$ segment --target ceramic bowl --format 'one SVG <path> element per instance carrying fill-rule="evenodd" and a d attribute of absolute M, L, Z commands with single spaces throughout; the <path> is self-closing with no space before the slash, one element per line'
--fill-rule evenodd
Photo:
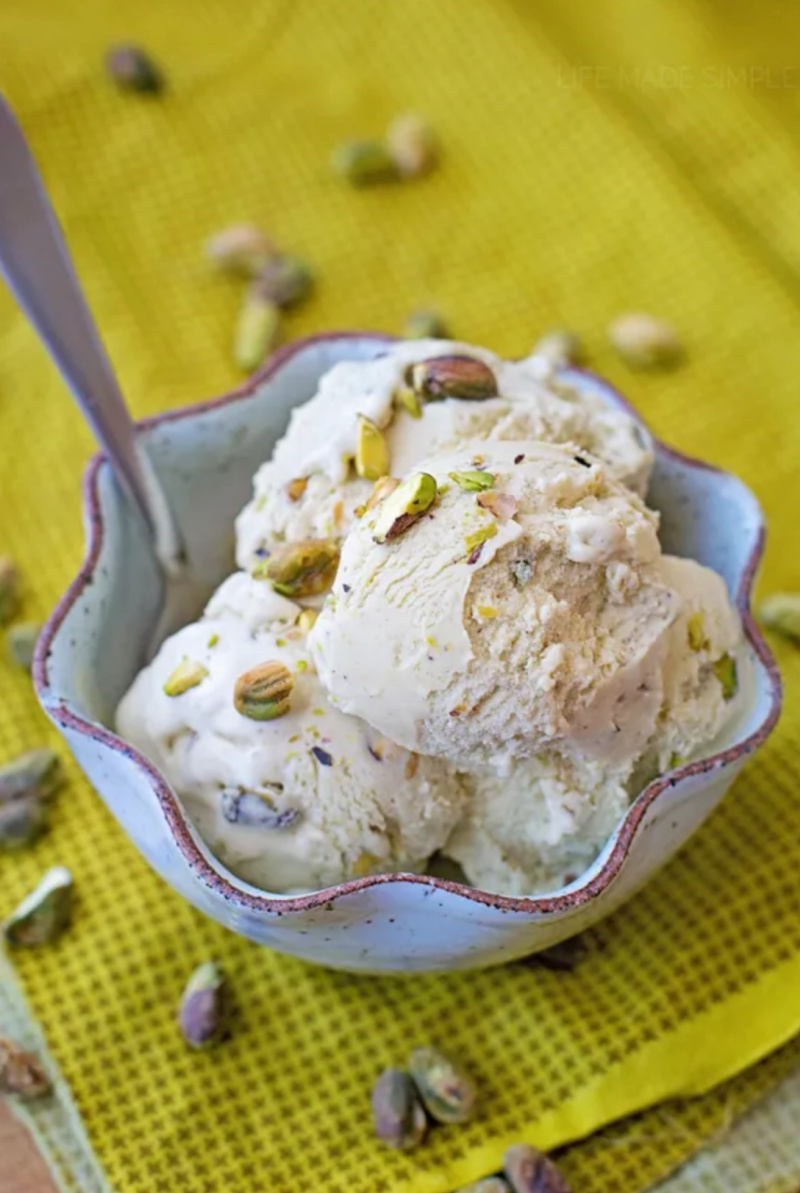
<path fill-rule="evenodd" d="M 85 481 L 87 559 L 41 635 L 34 666 L 35 683 L 43 708 L 64 737 L 92 784 L 145 858 L 172 887 L 209 916 L 254 941 L 326 965 L 362 971 L 416 971 L 478 967 L 505 962 L 548 947 L 588 927 L 619 906 L 677 851 L 720 801 L 750 755 L 762 745 L 778 718 L 781 693 L 777 669 L 749 613 L 750 590 L 763 547 L 764 526 L 756 499 L 739 480 L 656 443 L 656 464 L 648 501 L 662 514 L 662 541 L 667 551 L 694 558 L 720 571 L 742 615 L 751 663 L 746 712 L 715 752 L 655 780 L 636 799 L 592 867 L 570 886 L 543 897 L 505 898 L 441 878 L 405 873 L 366 877 L 298 897 L 269 895 L 237 879 L 212 856 L 189 822 L 178 797 L 155 767 L 111 730 L 115 706 L 142 663 L 146 645 L 157 620 L 162 593 L 159 571 L 142 520 L 122 495 L 102 455 L 90 464 Z M 387 337 L 351 334 L 324 336 L 298 342 L 281 351 L 244 387 L 219 399 L 142 422 L 141 436 L 161 477 L 187 543 L 194 575 L 211 589 L 232 569 L 234 517 L 250 496 L 252 474 L 270 453 L 294 406 L 311 397 L 322 373 L 339 360 L 372 357 L 386 348 Z M 600 379 L 576 371 L 573 378 L 612 404 L 623 400 Z"/>

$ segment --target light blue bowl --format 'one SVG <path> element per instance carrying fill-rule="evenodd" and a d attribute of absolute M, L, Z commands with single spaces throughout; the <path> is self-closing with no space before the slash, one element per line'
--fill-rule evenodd
<path fill-rule="evenodd" d="M 739 480 L 655 443 L 656 463 L 648 501 L 661 512 L 663 548 L 713 567 L 723 576 L 743 618 L 749 659 L 745 712 L 713 753 L 655 780 L 637 797 L 593 866 L 569 887 L 542 897 L 508 899 L 436 877 L 412 874 L 370 876 L 299 897 L 266 894 L 236 878 L 212 856 L 187 819 L 180 800 L 153 764 L 111 731 L 115 707 L 140 667 L 159 613 L 163 590 L 159 570 L 142 519 L 120 492 L 107 462 L 100 456 L 91 463 L 84 483 L 88 545 L 86 561 L 40 636 L 33 676 L 42 707 L 63 735 L 90 781 L 144 856 L 163 878 L 196 906 L 236 932 L 277 949 L 332 966 L 366 971 L 457 969 L 497 964 L 546 948 L 582 930 L 615 909 L 675 853 L 722 798 L 749 756 L 762 745 L 780 715 L 781 687 L 777 668 L 749 613 L 750 590 L 764 544 L 763 518 L 754 496 Z M 387 337 L 344 333 L 300 341 L 279 352 L 246 386 L 217 400 L 142 422 L 141 435 L 165 488 L 188 547 L 193 575 L 211 591 L 233 567 L 233 522 L 250 495 L 252 476 L 285 428 L 291 409 L 311 397 L 322 374 L 340 359 L 367 359 L 386 349 Z M 600 379 L 575 370 L 571 377 L 613 405 L 626 403 Z"/>

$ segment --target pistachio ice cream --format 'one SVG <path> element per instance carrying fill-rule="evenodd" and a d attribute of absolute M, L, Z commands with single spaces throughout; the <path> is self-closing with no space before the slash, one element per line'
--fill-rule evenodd
<path fill-rule="evenodd" d="M 599 397 L 570 388 L 550 359 L 539 355 L 518 361 L 505 361 L 485 350 L 448 341 L 432 340 L 398 343 L 373 360 L 339 362 L 322 377 L 315 396 L 293 411 L 289 428 L 255 478 L 253 498 L 237 519 L 237 558 L 240 566 L 250 570 L 275 544 L 307 538 L 341 537 L 348 531 L 357 510 L 370 496 L 373 481 L 382 475 L 402 476 L 427 456 L 471 439 L 504 440 L 533 439 L 572 444 L 604 461 L 609 476 L 644 494 L 652 465 L 652 452 L 635 420 L 623 410 L 610 408 Z"/>
<path fill-rule="evenodd" d="M 212 598 L 202 619 L 166 640 L 154 661 L 139 675 L 117 710 L 118 731 L 156 763 L 179 795 L 203 839 L 230 870 L 253 885 L 276 892 L 315 889 L 381 870 L 419 870 L 444 842 L 463 810 L 462 785 L 445 763 L 408 752 L 359 721 L 333 708 L 323 691 L 307 648 L 307 616 L 296 603 L 274 592 L 270 584 L 239 573 L 229 578 Z"/>

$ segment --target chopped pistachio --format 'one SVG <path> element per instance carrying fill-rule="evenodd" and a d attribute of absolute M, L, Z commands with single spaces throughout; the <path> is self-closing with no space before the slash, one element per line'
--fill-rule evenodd
<path fill-rule="evenodd" d="M 234 342 L 234 361 L 245 372 L 251 372 L 260 366 L 274 345 L 280 325 L 280 308 L 262 295 L 255 285 L 250 287 L 244 298 L 237 321 Z"/>
<path fill-rule="evenodd" d="M 620 316 L 610 324 L 608 334 L 612 345 L 627 364 L 635 368 L 665 368 L 676 364 L 683 354 L 682 345 L 673 326 L 667 322 L 644 313 L 629 313 Z"/>
<path fill-rule="evenodd" d="M 683 766 L 688 760 L 688 755 L 683 755 L 677 752 L 673 752 L 670 756 L 668 765 L 670 770 Z"/>
<path fill-rule="evenodd" d="M 408 386 L 402 385 L 399 389 L 395 391 L 395 399 L 397 404 L 401 405 L 412 418 L 419 419 L 422 417 L 422 406 L 418 397 L 414 390 Z"/>
<path fill-rule="evenodd" d="M 213 648 L 218 644 L 219 640 L 219 636 L 216 632 L 209 637 L 207 644 L 207 648 Z"/>
<path fill-rule="evenodd" d="M 435 479 L 427 473 L 419 472 L 413 474 L 403 482 L 382 502 L 373 530 L 373 541 L 380 543 L 392 542 L 411 527 L 435 502 L 437 494 L 437 487 Z"/>
<path fill-rule="evenodd" d="M 401 483 L 399 479 L 387 476 L 384 476 L 376 481 L 372 492 L 366 502 L 364 508 L 365 512 L 374 508 L 393 492 L 394 492 Z"/>
<path fill-rule="evenodd" d="M 387 133 L 387 144 L 389 153 L 400 175 L 405 178 L 417 177 L 430 171 L 437 162 L 439 154 L 438 139 L 432 126 L 419 115 L 408 113 L 397 117 L 391 124 Z"/>
<path fill-rule="evenodd" d="M 222 270 L 252 278 L 257 277 L 267 264 L 275 255 L 276 251 L 274 245 L 259 227 L 244 224 L 230 227 L 221 231 L 209 240 L 206 246 L 207 257 Z"/>
<path fill-rule="evenodd" d="M 800 642 L 800 594 L 789 592 L 780 592 L 767 597 L 760 605 L 758 609 L 758 615 L 763 625 L 787 638 L 796 642 Z"/>
<path fill-rule="evenodd" d="M 304 301 L 312 291 L 314 283 L 314 276 L 308 264 L 299 258 L 292 256 L 282 254 L 274 256 L 265 263 L 258 275 L 255 286 L 262 298 L 283 309 L 297 305 Z"/>
<path fill-rule="evenodd" d="M 300 501 L 306 490 L 309 478 L 305 477 L 300 477 L 290 480 L 286 487 L 287 496 L 291 502 L 295 503 Z"/>
<path fill-rule="evenodd" d="M 518 505 L 516 498 L 512 494 L 498 492 L 494 490 L 478 493 L 476 500 L 479 506 L 488 510 L 501 521 L 506 521 L 513 517 L 517 511 Z"/>
<path fill-rule="evenodd" d="M 219 966 L 212 962 L 207 962 L 197 967 L 191 976 L 182 997 L 178 1015 L 178 1024 L 182 1035 L 187 1044 L 197 1049 L 211 1046 L 221 1038 L 225 1027 L 225 978 Z"/>
<path fill-rule="evenodd" d="M 491 522 L 465 537 L 465 544 L 469 552 L 473 550 L 495 536 L 498 531 L 497 523 Z"/>
<path fill-rule="evenodd" d="M 478 605 L 477 610 L 481 617 L 485 619 L 493 619 L 497 617 L 499 612 L 494 606 Z"/>
<path fill-rule="evenodd" d="M 702 611 L 697 611 L 689 617 L 687 624 L 687 639 L 690 650 L 697 652 L 707 649 L 710 645 L 705 633 L 704 622 L 704 616 Z"/>
<path fill-rule="evenodd" d="M 35 649 L 41 630 L 41 624 L 29 622 L 12 625 L 6 632 L 6 642 L 7 650 L 10 660 L 26 671 L 31 671 Z"/>
<path fill-rule="evenodd" d="M 371 873 L 380 860 L 377 856 L 366 851 L 362 851 L 355 860 L 351 867 L 351 875 L 354 877 L 363 877 Z"/>
<path fill-rule="evenodd" d="M 449 473 L 450 479 L 464 491 L 479 491 L 491 489 L 494 485 L 496 480 L 494 475 L 485 471 L 474 470 L 476 471 L 454 471 Z"/>
<path fill-rule="evenodd" d="M 4 804 L 0 804 L 0 851 L 22 848 L 36 841 L 47 828 L 49 816 L 46 804 L 34 795 L 26 795 Z"/>
<path fill-rule="evenodd" d="M 237 679 L 234 690 L 234 706 L 241 715 L 253 720 L 264 721 L 277 719 L 289 711 L 293 681 L 292 675 L 283 663 L 276 661 L 268 661 L 253 668 L 244 673 Z"/>
<path fill-rule="evenodd" d="M 399 176 L 398 169 L 387 147 L 382 141 L 375 139 L 353 139 L 340 144 L 334 151 L 331 161 L 334 172 L 354 186 L 360 187 L 397 180 Z"/>
<path fill-rule="evenodd" d="M 449 331 L 440 314 L 434 310 L 420 308 L 410 314 L 404 326 L 403 333 L 406 339 L 449 339 Z"/>
<path fill-rule="evenodd" d="M 301 659 L 296 662 L 296 668 L 297 672 L 302 673 L 306 672 L 308 669 L 308 663 L 305 659 Z"/>
<path fill-rule="evenodd" d="M 389 452 L 385 437 L 380 430 L 368 417 L 358 414 L 355 466 L 358 476 L 370 480 L 376 481 L 388 475 L 390 470 Z"/>
<path fill-rule="evenodd" d="M 305 608 L 299 615 L 297 623 L 299 629 L 306 633 L 308 633 L 314 625 L 319 615 L 317 610 L 309 608 Z"/>
<path fill-rule="evenodd" d="M 271 581 L 274 589 L 283 595 L 293 598 L 322 594 L 330 588 L 334 580 L 339 560 L 339 545 L 331 540 L 319 539 L 308 539 L 292 543 L 288 543 L 275 549 L 269 557 L 255 568 L 253 575 L 255 579 L 267 579 Z"/>
<path fill-rule="evenodd" d="M 176 697 L 181 695 L 198 685 L 209 675 L 208 669 L 201 664 L 185 658 L 169 675 L 163 686 L 163 693 L 170 697 Z"/>
<path fill-rule="evenodd" d="M 724 700 L 729 701 L 734 698 L 738 690 L 738 678 L 736 662 L 732 655 L 726 654 L 719 658 L 713 665 L 714 673 L 721 685 Z"/>

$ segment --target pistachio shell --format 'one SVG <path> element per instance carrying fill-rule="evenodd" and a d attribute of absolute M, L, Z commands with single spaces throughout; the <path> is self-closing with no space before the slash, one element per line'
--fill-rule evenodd
<path fill-rule="evenodd" d="M 289 308 L 302 302 L 310 295 L 314 282 L 314 277 L 310 268 L 304 261 L 296 257 L 282 254 L 274 256 L 264 264 L 258 275 L 256 288 L 261 297 L 281 308 Z"/>
<path fill-rule="evenodd" d="M 257 277 L 275 254 L 275 247 L 264 232 L 256 226 L 244 224 L 230 227 L 221 231 L 209 240 L 206 246 L 207 257 L 222 270 L 252 278 Z"/>
<path fill-rule="evenodd" d="M 71 922 L 73 903 L 73 881 L 70 872 L 65 867 L 54 867 L 46 873 L 36 888 L 22 902 L 3 925 L 3 933 L 8 943 L 15 946 L 37 946 L 51 942 L 64 932 Z"/>
<path fill-rule="evenodd" d="M 275 590 L 284 595 L 294 598 L 321 594 L 330 588 L 335 577 L 339 559 L 339 547 L 334 541 L 322 539 L 308 539 L 284 545 L 275 549 L 267 560 L 257 566 L 253 573 L 254 578 L 270 580 Z"/>
<path fill-rule="evenodd" d="M 253 668 L 244 673 L 237 679 L 234 690 L 234 706 L 241 715 L 254 720 L 264 721 L 280 718 L 289 710 L 294 679 L 287 667 L 279 661 L 268 661 Z"/>
<path fill-rule="evenodd" d="M 0 805 L 27 796 L 32 796 L 41 800 L 48 800 L 63 783 L 63 771 L 60 757 L 56 752 L 46 747 L 42 747 L 24 753 L 0 768 Z"/>
<path fill-rule="evenodd" d="M 523 1143 L 514 1145 L 507 1150 L 504 1159 L 504 1171 L 514 1193 L 572 1193 L 570 1186 L 549 1157 L 532 1146 Z"/>
<path fill-rule="evenodd" d="M 398 169 L 387 147 L 382 141 L 374 139 L 355 139 L 340 144 L 334 151 L 331 161 L 334 172 L 354 186 L 359 187 L 395 180 L 399 177 Z"/>
<path fill-rule="evenodd" d="M 110 76 L 121 89 L 142 93 L 158 94 L 164 89 L 164 78 L 161 71 L 149 55 L 142 49 L 134 45 L 120 45 L 111 48 L 106 55 L 106 67 Z"/>
<path fill-rule="evenodd" d="M 372 1106 L 374 1126 L 377 1137 L 389 1146 L 404 1151 L 409 1151 L 418 1146 L 424 1137 L 427 1129 L 427 1120 L 413 1081 L 407 1073 L 395 1068 L 388 1068 L 380 1075 L 372 1091 Z"/>
<path fill-rule="evenodd" d="M 50 1093 L 51 1083 L 40 1061 L 7 1037 L 0 1035 L 0 1094 L 11 1094 L 26 1102 Z"/>
<path fill-rule="evenodd" d="M 738 680 L 737 665 L 733 656 L 726 654 L 714 662 L 713 667 L 714 673 L 721 685 L 724 701 L 731 701 L 738 691 Z"/>
<path fill-rule="evenodd" d="M 635 368 L 666 368 L 678 362 L 683 352 L 677 333 L 671 324 L 644 313 L 630 313 L 619 316 L 609 327 L 608 334 L 612 345 L 627 364 Z"/>
<path fill-rule="evenodd" d="M 221 968 L 213 962 L 206 962 L 197 967 L 191 976 L 182 996 L 178 1017 L 179 1028 L 187 1044 L 196 1049 L 207 1047 L 215 1043 L 223 1033 L 225 1025 L 225 980 Z"/>
<path fill-rule="evenodd" d="M 426 1047 L 417 1049 L 410 1056 L 409 1069 L 423 1103 L 431 1116 L 440 1123 L 464 1123 L 472 1117 L 476 1102 L 475 1089 L 466 1074 L 449 1058 L 434 1048 Z"/>
<path fill-rule="evenodd" d="M 425 401 L 433 401 L 451 398 L 466 400 L 484 400 L 497 396 L 498 391 L 496 378 L 491 368 L 476 358 L 463 355 L 443 355 L 411 365 L 407 373 L 407 380 L 415 392 Z"/>
<path fill-rule="evenodd" d="M 554 365 L 579 363 L 584 357 L 583 347 L 579 338 L 576 334 L 566 329 L 552 329 L 544 334 L 533 347 L 531 354 L 545 357 Z"/>
<path fill-rule="evenodd" d="M 410 178 L 419 176 L 430 171 L 435 165 L 438 159 L 439 151 L 438 139 L 432 126 L 422 117 L 409 112 L 394 119 L 387 132 L 387 144 L 390 155 L 402 177 Z"/>
<path fill-rule="evenodd" d="M 385 437 L 377 426 L 365 416 L 359 414 L 358 418 L 355 463 L 356 473 L 362 478 L 375 481 L 388 475 L 390 470 L 389 453 Z"/>
<path fill-rule="evenodd" d="M 382 502 L 373 529 L 373 540 L 379 543 L 391 542 L 402 534 L 429 509 L 436 499 L 437 491 L 436 480 L 428 474 L 419 472 L 413 474 L 395 488 Z"/>
<path fill-rule="evenodd" d="M 209 673 L 206 667 L 201 664 L 185 658 L 169 675 L 163 685 L 163 693 L 170 697 L 176 697 L 181 695 L 198 685 L 207 677 Z"/>
<path fill-rule="evenodd" d="M 759 607 L 758 615 L 764 626 L 796 642 L 800 642 L 800 594 L 788 592 L 774 594 L 766 598 Z"/>
<path fill-rule="evenodd" d="M 47 829 L 48 817 L 47 808 L 37 796 L 27 795 L 5 804 L 0 803 L 0 851 L 24 847 L 34 842 Z"/>

